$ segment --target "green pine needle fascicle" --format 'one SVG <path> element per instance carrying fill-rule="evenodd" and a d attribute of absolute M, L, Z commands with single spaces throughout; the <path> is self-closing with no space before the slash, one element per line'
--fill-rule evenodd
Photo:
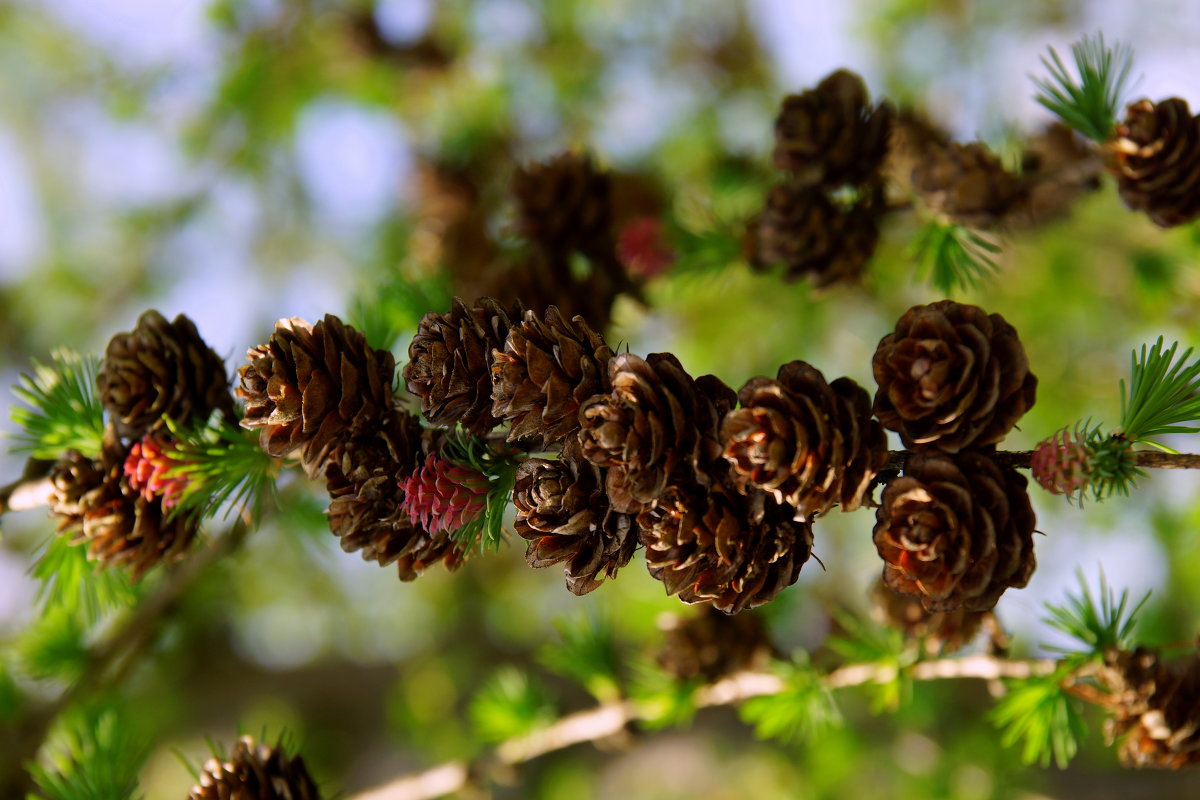
<path fill-rule="evenodd" d="M 612 626 L 605 618 L 582 614 L 554 624 L 559 637 L 539 653 L 540 660 L 548 669 L 578 682 L 601 703 L 613 702 L 620 696 L 619 679 L 620 654 L 615 633 Z"/>
<path fill-rule="evenodd" d="M 1001 742 L 1005 747 L 1019 746 L 1022 761 L 1027 764 L 1038 764 L 1045 767 L 1053 763 L 1061 769 L 1065 768 L 1078 751 L 1079 742 L 1086 734 L 1086 726 L 1077 707 L 1077 702 L 1063 687 L 1063 681 L 1070 672 L 1065 666 L 1050 675 L 1007 682 L 1008 690 L 989 715 L 992 720 L 1002 731 Z"/>
<path fill-rule="evenodd" d="M 1087 482 L 1096 501 L 1103 501 L 1115 495 L 1129 496 L 1137 484 L 1137 479 L 1146 477 L 1145 471 L 1138 467 L 1131 440 L 1115 435 L 1104 435 L 1098 426 L 1086 431 L 1086 446 L 1089 452 L 1089 466 L 1091 471 Z M 1081 488 L 1080 499 L 1084 495 Z"/>
<path fill-rule="evenodd" d="M 1131 373 L 1129 383 L 1120 382 L 1121 412 L 1118 433 L 1128 441 L 1145 441 L 1152 437 L 1170 433 L 1191 433 L 1200 431 L 1200 427 L 1183 425 L 1182 423 L 1200 421 L 1200 360 L 1187 364 L 1194 348 L 1189 348 L 1175 358 L 1180 343 L 1174 342 L 1167 350 L 1163 349 L 1164 338 L 1160 336 L 1152 347 L 1142 346 L 1140 353 L 1135 350 L 1131 356 Z M 1146 442 L 1169 452 L 1175 452 L 1157 442 Z"/>
<path fill-rule="evenodd" d="M 109 612 L 129 606 L 137 599 L 139 592 L 123 569 L 101 569 L 96 563 L 88 560 L 86 543 L 72 544 L 67 535 L 51 535 L 43 546 L 31 570 L 31 575 L 40 582 L 37 599 L 44 609 L 60 609 L 80 618 L 88 625 L 93 624 Z"/>
<path fill-rule="evenodd" d="M 18 443 L 14 451 L 29 452 L 34 458 L 56 460 L 65 450 L 74 449 L 86 456 L 94 458 L 99 456 L 104 432 L 103 406 L 96 394 L 96 378 L 101 363 L 98 358 L 65 350 L 53 351 L 50 364 L 33 363 L 33 375 L 22 375 L 13 392 L 30 407 L 15 406 L 11 412 L 11 419 L 21 427 L 15 437 Z"/>
<path fill-rule="evenodd" d="M 892 674 L 891 680 L 871 682 L 863 687 L 871 694 L 871 709 L 877 713 L 898 708 L 912 695 L 912 680 L 904 668 L 913 665 L 920 655 L 918 648 L 909 645 L 901 631 L 895 628 L 879 625 L 841 609 L 834 609 L 834 619 L 844 632 L 845 636 L 832 636 L 829 641 L 829 647 L 849 662 L 873 664 L 880 668 L 880 674 Z"/>
<path fill-rule="evenodd" d="M 1108 585 L 1104 572 L 1100 572 L 1098 592 L 1094 595 L 1088 585 L 1083 573 L 1080 569 L 1077 573 L 1079 592 L 1070 593 L 1061 605 L 1045 604 L 1049 615 L 1044 622 L 1072 636 L 1084 646 L 1084 650 L 1072 650 L 1053 648 L 1067 655 L 1072 663 L 1104 658 L 1105 652 L 1111 649 L 1130 649 L 1132 645 L 1132 634 L 1137 622 L 1137 616 L 1149 597 L 1149 592 L 1135 605 L 1130 605 L 1128 591 L 1123 591 L 1118 597 Z"/>
<path fill-rule="evenodd" d="M 175 440 L 164 452 L 167 458 L 178 463 L 167 472 L 167 476 L 184 478 L 187 482 L 177 505 L 171 510 L 172 514 L 194 515 L 200 519 L 211 518 L 223 509 L 225 518 L 244 509 L 258 520 L 267 504 L 276 504 L 276 481 L 280 470 L 279 461 L 268 455 L 259 444 L 256 434 L 229 424 L 215 414 L 208 425 L 190 429 L 181 427 L 168 419 L 166 423 Z"/>
<path fill-rule="evenodd" d="M 1116 123 L 1118 112 L 1132 68 L 1133 54 L 1128 47 L 1118 44 L 1107 46 L 1101 33 L 1094 37 L 1085 37 L 1071 47 L 1077 77 L 1072 75 L 1054 48 L 1049 48 L 1048 55 L 1040 59 L 1049 76 L 1032 78 L 1038 89 L 1035 99 L 1070 127 L 1099 144 L 1108 140 Z"/>
<path fill-rule="evenodd" d="M 410 279 L 397 275 L 381 284 L 368 287 L 352 301 L 347 321 L 363 334 L 371 347 L 392 351 L 405 335 L 411 335 L 426 312 L 450 307 L 452 294 L 444 272 L 426 278 Z"/>
<path fill-rule="evenodd" d="M 151 751 L 150 740 L 139 733 L 129 719 L 122 719 L 116 710 L 110 709 L 88 709 L 72 713 L 60 723 L 52 738 L 53 745 L 48 759 L 49 765 L 29 764 L 29 770 L 38 788 L 37 797 L 43 800 L 133 800 L 138 797 L 138 776 Z"/>
<path fill-rule="evenodd" d="M 31 677 L 38 680 L 53 680 L 68 684 L 78 681 L 90 666 L 90 659 L 84 636 L 84 628 L 76 617 L 62 609 L 50 608 L 20 636 L 16 646 L 20 667 Z"/>
<path fill-rule="evenodd" d="M 822 675 L 811 667 L 803 657 L 791 662 L 777 662 L 776 671 L 785 684 L 778 694 L 750 698 L 741 706 L 741 716 L 744 721 L 754 726 L 756 735 L 761 738 L 771 738 L 786 742 L 810 742 L 827 730 L 842 724 L 842 718 L 832 694 L 823 683 Z"/>
<path fill-rule="evenodd" d="M 485 476 L 489 486 L 482 515 L 450 533 L 451 537 L 462 545 L 465 553 L 476 551 L 483 553 L 496 551 L 505 539 L 503 520 L 512 496 L 518 459 L 495 452 L 481 439 L 456 429 L 447 435 L 441 454 L 448 460 Z"/>
<path fill-rule="evenodd" d="M 528 675 L 515 667 L 507 666 L 497 671 L 480 689 L 471 701 L 469 713 L 476 733 L 481 741 L 493 744 L 524 735 L 552 724 L 557 718 L 553 699 L 542 683 L 530 679 Z"/>
<path fill-rule="evenodd" d="M 977 288 L 998 270 L 996 259 L 1002 249 L 996 241 L 982 233 L 959 224 L 934 218 L 918 231 L 910 249 L 911 255 L 916 262 L 918 277 L 926 280 L 943 294 L 950 295 L 954 290 Z"/>

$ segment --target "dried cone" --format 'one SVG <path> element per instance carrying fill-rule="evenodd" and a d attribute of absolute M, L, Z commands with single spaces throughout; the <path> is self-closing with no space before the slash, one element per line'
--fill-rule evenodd
<path fill-rule="evenodd" d="M 325 478 L 331 501 L 327 514 L 331 531 L 338 537 L 344 552 L 360 552 L 364 560 L 375 561 L 382 567 L 396 562 L 401 580 L 414 580 L 428 566 L 440 561 L 452 570 L 461 564 L 462 552 L 446 534 L 434 536 L 411 520 L 404 506 L 405 492 L 400 482 L 410 476 L 434 445 L 434 437 L 423 430 L 416 416 L 392 411 L 377 428 L 345 443 L 326 464 Z"/>
<path fill-rule="evenodd" d="M 99 396 L 119 436 L 136 439 L 165 425 L 164 416 L 178 423 L 206 420 L 214 409 L 233 419 L 233 404 L 224 362 L 202 339 L 192 321 L 181 313 L 170 323 L 156 310 L 142 313 L 134 330 L 115 335 L 110 341 L 97 380 Z"/>
<path fill-rule="evenodd" d="M 709 606 L 701 606 L 693 616 L 682 618 L 672 614 L 659 621 L 659 628 L 664 632 L 664 644 L 656 659 L 660 668 L 680 681 L 699 680 L 708 684 L 736 672 L 762 670 L 768 663 L 774 650 L 761 617 L 752 613 L 731 616 L 723 614 Z"/>
<path fill-rule="evenodd" d="M 1024 349 L 1014 328 L 998 314 L 989 315 L 979 307 L 946 300 L 911 308 L 900 318 L 894 331 L 881 340 L 871 364 L 878 387 L 873 410 L 884 426 L 899 433 L 906 447 L 931 444 L 951 454 L 967 447 L 998 443 L 1035 402 L 1037 378 L 1030 372 Z"/>
<path fill-rule="evenodd" d="M 858 185 L 874 181 L 886 152 L 893 113 L 887 102 L 871 108 L 865 85 L 859 76 L 846 70 L 837 70 L 822 80 L 815 89 L 785 98 L 775 122 L 774 164 L 780 169 L 791 172 L 798 184 L 833 189 L 846 184 Z"/>
<path fill-rule="evenodd" d="M 615 577 L 617 570 L 629 562 L 637 545 L 632 516 L 615 511 L 610 507 L 604 485 L 603 471 L 581 457 L 576 439 L 571 439 L 558 460 L 528 459 L 518 465 L 512 499 L 516 510 L 514 527 L 518 535 L 529 541 L 526 558 L 530 566 L 537 568 L 564 562 L 567 588 L 574 594 L 583 595 L 599 587 L 605 577 Z"/>
<path fill-rule="evenodd" d="M 59 531 L 75 530 L 75 543 L 86 542 L 88 558 L 106 566 L 126 566 L 135 580 L 155 565 L 176 560 L 185 554 L 195 537 L 198 525 L 194 519 L 184 514 L 168 516 L 164 509 L 161 496 L 145 497 L 127 483 L 123 466 L 129 454 L 111 444 L 99 460 L 90 463 L 76 452 L 69 453 L 52 469 L 51 480 L 53 488 L 52 513 L 62 518 Z"/>
<path fill-rule="evenodd" d="M 926 161 L 930 151 L 938 151 L 949 147 L 952 141 L 949 134 L 921 115 L 911 110 L 901 110 L 896 113 L 891 125 L 887 155 L 881 172 L 885 180 L 895 191 L 898 197 L 909 197 L 914 193 L 912 177 L 917 165 Z"/>
<path fill-rule="evenodd" d="M 493 366 L 492 415 L 512 422 L 508 440 L 541 442 L 542 449 L 579 430 L 579 405 L 593 395 L 607 391 L 608 365 L 614 354 L 600 335 L 593 331 L 580 316 L 567 322 L 556 307 L 551 306 L 540 321 L 532 310 L 526 312 L 523 321 L 510 329 L 503 352 L 495 352 Z"/>
<path fill-rule="evenodd" d="M 739 392 L 740 408 L 726 414 L 721 429 L 725 457 L 731 464 L 731 478 L 742 488 L 753 486 L 771 493 L 778 502 L 793 506 L 804 516 L 821 513 L 840 503 L 844 512 L 858 508 L 873 478 L 887 460 L 887 440 L 882 426 L 871 417 L 870 396 L 850 378 L 840 378 L 827 384 L 821 372 L 802 361 L 794 361 L 780 367 L 777 379 L 753 378 Z"/>
<path fill-rule="evenodd" d="M 778 505 L 765 493 L 753 492 L 747 497 L 729 485 L 717 484 L 707 491 L 696 487 L 669 486 L 651 507 L 637 515 L 639 539 L 645 547 L 649 574 L 663 582 L 668 594 L 676 594 L 686 603 L 710 602 L 715 609 L 731 614 L 766 603 L 797 580 L 800 570 L 809 557 L 813 540 L 810 523 L 794 520 L 794 508 Z"/>
<path fill-rule="evenodd" d="M 568 253 L 551 253 L 539 248 L 534 248 L 509 265 L 492 273 L 482 284 L 481 294 L 496 298 L 507 304 L 517 304 L 529 309 L 545 309 L 556 305 L 565 319 L 581 316 L 598 332 L 607 328 L 612 316 L 613 307 L 619 294 L 637 291 L 616 259 L 589 261 L 591 271 L 583 277 L 572 268 L 572 256 Z M 520 314 L 514 314 L 512 319 L 519 320 Z"/>
<path fill-rule="evenodd" d="M 611 258 L 615 248 L 612 227 L 613 214 L 611 181 L 608 175 L 598 170 L 589 156 L 566 152 L 546 162 L 536 162 L 517 170 L 512 185 L 518 208 L 517 229 L 529 240 L 552 253 L 582 252 L 591 256 Z"/>
<path fill-rule="evenodd" d="M 321 796 L 301 757 L 289 758 L 278 745 L 274 748 L 264 743 L 257 743 L 248 735 L 238 741 L 228 759 L 210 758 L 203 766 L 199 781 L 189 793 L 188 800 L 320 800 Z"/>
<path fill-rule="evenodd" d="M 1028 140 L 1022 158 L 1022 178 L 1027 190 L 1012 207 L 1003 222 L 1006 227 L 1043 225 L 1066 216 L 1081 197 L 1100 188 L 1103 163 L 1096 149 L 1062 122 L 1054 122 Z"/>
<path fill-rule="evenodd" d="M 1109 692 L 1107 704 L 1112 713 L 1104 728 L 1110 742 L 1119 740 L 1118 755 L 1125 766 L 1179 769 L 1200 764 L 1200 657 L 1195 654 L 1180 663 L 1165 662 L 1153 651 L 1139 648 L 1133 652 L 1109 651 L 1099 677 L 1101 683 Z"/>
<path fill-rule="evenodd" d="M 761 270 L 782 263 L 786 278 L 793 280 L 808 276 L 816 287 L 857 281 L 874 252 L 879 236 L 879 221 L 884 207 L 881 193 L 874 189 L 858 202 L 848 208 L 837 207 L 821 190 L 786 182 L 772 189 L 762 211 L 752 223 L 748 232 L 751 263 Z"/>
<path fill-rule="evenodd" d="M 1073 432 L 1068 428 L 1064 428 L 1038 444 L 1030 458 L 1031 473 L 1035 481 L 1049 493 L 1072 495 L 1086 487 L 1093 471 L 1093 454 L 1087 443 L 1086 433 L 1078 430 Z"/>
<path fill-rule="evenodd" d="M 1006 171 L 998 159 L 981 143 L 975 142 L 968 144 L 952 144 L 946 147 L 926 150 L 925 159 L 917 163 L 912 176 L 914 187 L 930 209 L 962 224 L 975 227 L 989 227 L 999 222 L 1022 196 L 1024 187 L 1017 177 Z"/>
<path fill-rule="evenodd" d="M 734 392 L 711 374 L 693 380 L 672 353 L 653 353 L 645 360 L 626 352 L 609 361 L 610 393 L 593 396 L 583 403 L 580 412 L 582 453 L 591 463 L 607 468 L 606 485 L 611 506 L 622 513 L 636 513 L 652 503 L 673 479 L 686 485 L 710 483 L 709 472 L 720 459 L 722 448 L 717 434 L 721 419 L 736 403 Z"/>
<path fill-rule="evenodd" d="M 910 595 L 900 594 L 887 587 L 881 579 L 875 583 L 871 595 L 871 616 L 881 623 L 900 630 L 908 638 L 921 640 L 931 652 L 946 655 L 957 651 L 968 644 L 977 636 L 989 612 L 970 611 L 963 608 L 943 613 L 931 613 L 924 608 L 920 599 Z"/>
<path fill-rule="evenodd" d="M 1172 227 L 1186 223 L 1200 215 L 1200 115 L 1192 117 L 1186 100 L 1170 98 L 1159 103 L 1143 100 L 1129 105 L 1125 119 L 1116 129 L 1108 146 L 1113 156 L 1113 168 L 1118 178 L 1118 189 L 1123 200 L 1131 209 L 1144 211 L 1154 223 L 1162 227 Z"/>
<path fill-rule="evenodd" d="M 298 318 L 279 320 L 268 343 L 251 348 L 247 353 L 248 363 L 239 370 L 240 384 L 237 393 L 247 402 L 242 427 L 260 430 L 261 445 L 271 456 L 282 457 L 299 447 L 306 470 L 314 477 L 322 472 L 325 461 L 341 442 L 358 436 L 375 426 L 392 409 L 393 397 L 391 387 L 395 365 L 393 356 L 387 350 L 371 348 L 362 334 L 331 314 L 312 326 Z"/>
<path fill-rule="evenodd" d="M 420 468 L 402 482 L 405 493 L 403 508 L 412 522 L 433 536 L 456 533 L 469 524 L 479 519 L 484 514 L 490 485 L 488 478 L 478 471 L 443 458 L 435 453 L 429 453 Z"/>
<path fill-rule="evenodd" d="M 482 298 L 469 308 L 461 298 L 455 298 L 448 314 L 426 313 L 409 347 L 409 361 L 402 372 L 408 391 L 420 397 L 425 418 L 436 425 L 450 426 L 457 423 L 473 433 L 484 433 L 494 428 L 498 421 L 491 415 L 492 367 L 494 351 L 503 349 L 513 319 L 520 318 L 515 308 L 511 313 L 491 298 Z"/>
<path fill-rule="evenodd" d="M 1001 467 L 986 454 L 967 450 L 952 457 L 927 448 L 908 457 L 903 476 L 893 479 L 884 490 L 874 530 L 874 543 L 885 564 L 882 580 L 893 591 L 918 597 L 928 612 L 950 612 L 961 608 L 971 611 L 989 611 L 1008 587 L 1025 587 L 1036 566 L 1032 538 L 1036 520 L 1026 490 L 1027 480 L 1011 468 Z"/>

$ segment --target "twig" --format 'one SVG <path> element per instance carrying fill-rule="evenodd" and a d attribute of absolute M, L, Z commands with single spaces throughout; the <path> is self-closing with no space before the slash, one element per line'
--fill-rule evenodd
<path fill-rule="evenodd" d="M 26 463 L 21 476 L 13 482 L 0 487 L 0 515 L 10 511 L 26 510 L 49 504 L 51 487 L 47 477 L 54 463 L 47 460 L 30 458 Z"/>
<path fill-rule="evenodd" d="M 1153 450 L 1137 451 L 1132 454 L 1138 467 L 1155 469 L 1200 469 L 1200 454 L 1178 453 L 1170 453 Z M 1015 468 L 1028 469 L 1033 451 L 997 451 L 991 456 L 1001 465 Z M 914 452 L 909 450 L 889 451 L 889 457 L 882 470 L 902 470 L 907 460 Z"/>
<path fill-rule="evenodd" d="M 631 700 L 569 714 L 546 728 L 501 743 L 490 753 L 474 762 L 460 761 L 450 762 L 349 797 L 348 800 L 432 800 L 462 789 L 474 777 L 486 777 L 500 767 L 515 766 L 547 753 L 585 742 L 601 740 L 619 733 L 629 723 L 645 716 Z M 954 659 L 941 659 L 917 663 L 905 670 L 915 680 L 1024 678 L 1052 673 L 1058 665 L 1054 660 L 1006 660 L 983 654 Z M 773 673 L 741 672 L 709 685 L 696 692 L 696 706 L 703 707 L 727 705 L 754 697 L 778 694 L 785 688 L 785 682 Z M 823 680 L 829 689 L 840 689 L 871 683 L 887 683 L 896 677 L 896 668 L 870 664 L 849 664 L 830 672 Z"/>
<path fill-rule="evenodd" d="M 107 638 L 90 649 L 82 678 L 53 701 L 30 708 L 12 724 L 16 743 L 0 753 L 0 796 L 23 797 L 32 787 L 22 765 L 36 757 L 55 719 L 74 704 L 108 687 L 119 685 L 160 630 L 163 622 L 187 592 L 212 565 L 238 548 L 251 528 L 244 518 L 238 520 L 225 532 L 214 539 L 208 547 L 200 550 L 163 576 L 157 587 L 137 605 L 130 617 Z"/>

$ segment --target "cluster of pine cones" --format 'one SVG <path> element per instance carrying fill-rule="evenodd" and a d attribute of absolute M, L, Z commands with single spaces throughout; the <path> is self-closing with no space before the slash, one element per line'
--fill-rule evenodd
<path fill-rule="evenodd" d="M 289 757 L 281 744 L 273 747 L 265 743 L 258 743 L 249 736 L 242 736 L 226 758 L 211 757 L 203 766 L 197 783 L 188 795 L 188 800 L 320 800 L 321 795 L 301 756 Z"/>
<path fill-rule="evenodd" d="M 169 457 L 174 438 L 167 421 L 181 427 L 208 420 L 215 411 L 231 422 L 235 415 L 223 360 L 205 344 L 192 321 L 182 315 L 169 322 L 156 311 L 148 311 L 140 317 L 134 330 L 117 334 L 109 342 L 96 384 L 107 420 L 102 451 L 97 459 L 69 449 L 52 468 L 50 478 L 52 488 L 51 511 L 59 520 L 59 531 L 87 544 L 88 557 L 102 564 L 127 566 L 134 579 L 158 563 L 176 559 L 185 553 L 196 536 L 198 521 L 191 515 L 170 513 L 184 492 L 184 482 L 167 474 L 178 462 Z"/>

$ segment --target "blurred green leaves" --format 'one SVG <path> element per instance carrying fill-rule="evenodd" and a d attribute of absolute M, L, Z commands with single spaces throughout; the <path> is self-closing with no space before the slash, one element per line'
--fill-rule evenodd
<path fill-rule="evenodd" d="M 49 765 L 31 764 L 30 771 L 36 783 L 40 800 L 133 800 L 138 797 L 138 775 L 150 751 L 151 741 L 137 731 L 136 727 L 113 707 L 86 707 L 70 714 L 61 720 L 53 737 Z"/>
<path fill-rule="evenodd" d="M 19 443 L 15 450 L 28 452 L 35 458 L 55 460 L 66 450 L 74 449 L 89 457 L 97 457 L 100 451 L 104 428 L 102 404 L 96 394 L 96 376 L 100 366 L 100 359 L 75 353 L 68 350 L 58 350 L 52 353 L 50 364 L 43 364 L 33 361 L 33 375 L 23 375 L 14 391 L 29 407 L 14 406 L 11 411 L 12 420 L 22 429 L 14 436 Z"/>
<path fill-rule="evenodd" d="M 1019 746 L 1023 763 L 1047 766 L 1052 762 L 1064 769 L 1077 752 L 1080 740 L 1086 733 L 1086 727 L 1076 707 L 1076 702 L 1061 685 L 1069 670 L 1064 668 L 1048 676 L 1009 682 L 1007 692 L 998 702 L 990 717 L 995 724 L 1002 729 L 1001 743 L 1007 747 Z"/>
<path fill-rule="evenodd" d="M 615 631 L 607 619 L 592 615 L 579 615 L 573 618 L 555 622 L 557 640 L 544 647 L 539 654 L 540 661 L 550 670 L 576 681 L 601 703 L 612 702 L 620 698 L 618 671 L 621 660 Z"/>
<path fill-rule="evenodd" d="M 772 738 L 791 743 L 810 742 L 829 728 L 842 725 L 842 718 L 832 695 L 825 686 L 821 674 L 812 668 L 803 657 L 791 662 L 778 662 L 774 673 L 783 681 L 783 689 L 777 694 L 752 698 L 745 701 L 741 708 L 741 716 L 744 721 L 754 726 L 756 735 L 762 738 Z"/>
<path fill-rule="evenodd" d="M 32 576 L 41 582 L 37 597 L 43 608 L 60 610 L 91 625 L 107 613 L 130 604 L 137 598 L 138 592 L 124 571 L 119 569 L 102 569 L 94 562 L 87 560 L 87 543 L 73 544 L 67 536 L 55 534 L 48 538 L 31 570 Z"/>
<path fill-rule="evenodd" d="M 500 669 L 484 684 L 471 701 L 469 712 L 476 733 L 480 741 L 493 744 L 528 734 L 554 722 L 556 715 L 553 699 L 546 687 L 535 681 L 526 673 L 512 666 L 505 666 Z"/>

